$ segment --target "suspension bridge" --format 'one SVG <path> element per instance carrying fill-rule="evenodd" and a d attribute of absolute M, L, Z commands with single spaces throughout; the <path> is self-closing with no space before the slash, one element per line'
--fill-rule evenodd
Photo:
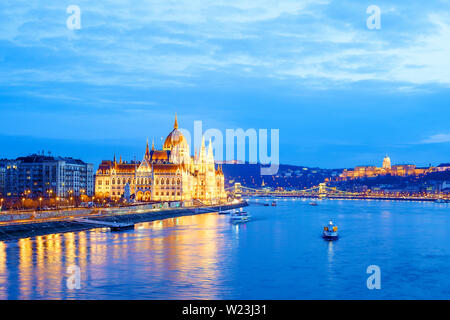
<path fill-rule="evenodd" d="M 366 199 L 389 200 L 408 200 L 431 201 L 435 201 L 439 199 L 440 195 L 431 194 L 427 195 L 419 194 L 402 194 L 398 192 L 387 193 L 383 192 L 378 193 L 366 192 L 352 192 L 340 190 L 338 188 L 329 186 L 325 183 L 321 183 L 318 185 L 307 189 L 299 190 L 273 190 L 266 188 L 260 189 L 243 186 L 239 183 L 235 183 L 234 185 L 226 189 L 229 195 L 236 198 L 246 197 L 291 198 L 319 198 L 342 199 Z"/>

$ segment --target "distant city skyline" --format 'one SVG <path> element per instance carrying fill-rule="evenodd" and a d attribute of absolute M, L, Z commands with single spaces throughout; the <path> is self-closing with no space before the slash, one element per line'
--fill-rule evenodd
<path fill-rule="evenodd" d="M 142 159 L 146 139 L 164 137 L 176 111 L 182 120 L 179 126 L 192 131 L 194 120 L 203 120 L 204 129 L 280 129 L 280 163 L 327 168 L 351 168 L 358 165 L 379 165 L 385 154 L 389 154 L 394 164 L 410 163 L 420 166 L 450 162 L 450 108 L 450 64 L 447 56 L 450 51 L 450 4 L 445 1 L 402 3 L 378 1 L 381 12 L 381 30 L 369 30 L 366 25 L 368 2 L 290 0 L 249 2 L 229 1 L 214 4 L 208 1 L 155 1 L 130 4 L 122 1 L 109 1 L 107 5 L 81 0 L 76 3 L 81 9 L 81 30 L 68 30 L 66 23 L 68 2 L 33 4 L 24 0 L 0 4 L 0 116 L 0 158 L 13 158 L 45 150 L 55 155 L 72 156 L 97 165 L 104 159 L 112 159 L 115 152 L 125 160 Z"/>

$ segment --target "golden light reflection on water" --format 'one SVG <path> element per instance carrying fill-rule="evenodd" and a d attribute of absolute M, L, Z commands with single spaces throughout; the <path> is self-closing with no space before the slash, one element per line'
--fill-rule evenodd
<path fill-rule="evenodd" d="M 7 295 L 7 279 L 8 275 L 6 263 L 7 256 L 6 253 L 6 244 L 2 242 L 0 242 L 0 299 L 6 299 Z"/>
<path fill-rule="evenodd" d="M 155 286 L 162 278 L 181 287 L 173 291 L 170 298 L 179 299 L 195 298 L 206 299 L 219 298 L 214 285 L 218 278 L 223 277 L 220 273 L 219 256 L 222 235 L 219 234 L 217 215 L 213 214 L 181 217 L 139 224 L 134 231 L 113 233 L 106 229 L 98 229 L 85 232 L 73 232 L 22 239 L 15 242 L 0 242 L 0 299 L 59 299 L 80 297 L 77 293 L 66 288 L 67 266 L 76 265 L 80 267 L 84 297 L 91 297 L 88 290 L 107 285 L 112 292 L 116 285 L 124 294 L 123 298 L 127 298 L 127 279 L 136 275 L 140 286 Z M 8 268 L 17 269 L 16 276 L 8 275 Z M 192 296 L 192 285 L 198 287 L 197 296 Z M 14 265 L 14 260 L 19 262 Z M 135 298 L 147 298 L 142 296 Z"/>

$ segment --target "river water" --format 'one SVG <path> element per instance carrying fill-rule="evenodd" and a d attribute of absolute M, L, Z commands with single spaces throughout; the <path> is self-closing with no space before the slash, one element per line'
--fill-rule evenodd
<path fill-rule="evenodd" d="M 279 200 L 276 207 L 253 205 L 245 209 L 252 215 L 252 221 L 235 226 L 229 223 L 229 216 L 212 213 L 137 224 L 135 230 L 113 233 L 106 229 L 50 235 L 0 243 L 0 299 L 450 299 L 450 205 L 423 202 L 327 200 L 320 201 L 318 206 L 309 206 L 309 200 Z M 339 226 L 340 239 L 332 243 L 321 239 L 321 230 L 330 218 Z M 372 265 L 379 266 L 381 289 L 369 290 L 367 286 L 367 268 Z M 73 287 L 73 279 L 72 270 L 80 270 L 79 289 Z"/>

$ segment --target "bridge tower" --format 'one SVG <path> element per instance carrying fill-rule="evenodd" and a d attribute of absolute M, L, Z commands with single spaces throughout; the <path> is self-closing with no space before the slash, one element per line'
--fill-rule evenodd
<path fill-rule="evenodd" d="M 319 197 L 325 197 L 327 194 L 326 183 L 320 183 L 319 186 Z"/>
<path fill-rule="evenodd" d="M 235 183 L 234 186 L 234 195 L 236 199 L 237 199 L 241 198 L 242 194 L 241 183 Z"/>

